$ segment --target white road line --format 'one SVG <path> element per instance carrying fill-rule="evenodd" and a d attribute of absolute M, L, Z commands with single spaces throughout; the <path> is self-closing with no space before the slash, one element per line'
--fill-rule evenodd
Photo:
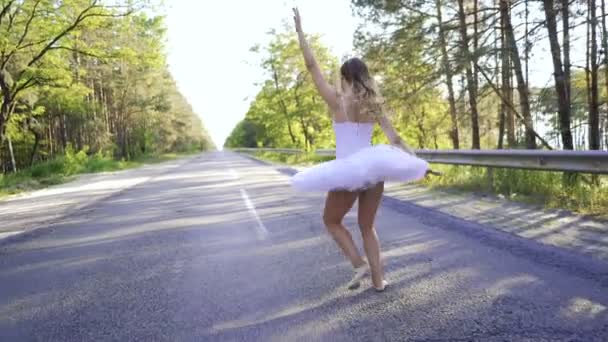
<path fill-rule="evenodd" d="M 0 240 L 13 236 L 24 233 L 24 231 L 13 231 L 9 232 L 0 232 Z"/>
<path fill-rule="evenodd" d="M 269 233 L 260 218 L 256 211 L 255 207 L 249 198 L 246 191 L 244 189 L 240 189 L 241 195 L 248 209 L 251 214 L 255 219 L 257 221 L 256 234 L 259 240 L 263 240 L 267 237 Z"/>
<path fill-rule="evenodd" d="M 228 171 L 230 178 L 234 180 L 239 179 L 239 175 L 235 170 L 231 168 L 231 169 L 228 170 Z"/>

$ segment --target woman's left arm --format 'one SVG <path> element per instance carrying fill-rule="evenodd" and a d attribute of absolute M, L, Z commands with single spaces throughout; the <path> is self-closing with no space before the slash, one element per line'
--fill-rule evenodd
<path fill-rule="evenodd" d="M 313 81 L 321 96 L 334 112 L 338 110 L 339 106 L 337 92 L 325 79 L 316 60 L 315 59 L 312 51 L 309 46 L 302 29 L 300 15 L 298 9 L 294 7 L 294 19 L 300 45 L 305 61 L 306 66 L 311 74 Z"/>
<path fill-rule="evenodd" d="M 415 150 L 405 143 L 396 130 L 393 125 L 390 121 L 387 116 L 382 114 L 377 116 L 377 121 L 391 144 L 400 148 L 411 155 L 416 156 Z"/>
<path fill-rule="evenodd" d="M 368 103 L 369 106 L 366 111 L 369 112 L 380 126 L 385 135 L 391 144 L 400 148 L 411 155 L 416 156 L 415 150 L 405 143 L 393 125 L 389 118 L 390 109 L 385 103 L 385 102 L 376 83 L 372 81 L 372 85 L 375 95 L 374 100 Z"/>

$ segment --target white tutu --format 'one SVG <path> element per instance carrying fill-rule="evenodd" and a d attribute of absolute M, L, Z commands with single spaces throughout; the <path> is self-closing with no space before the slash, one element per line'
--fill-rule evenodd
<path fill-rule="evenodd" d="M 291 179 L 292 186 L 299 191 L 320 191 L 325 192 L 335 190 L 355 191 L 367 188 L 381 182 L 410 182 L 422 179 L 428 170 L 428 163 L 423 160 L 409 154 L 399 148 L 388 145 L 377 145 L 364 148 L 346 157 L 325 162 L 304 170 L 294 175 Z"/>

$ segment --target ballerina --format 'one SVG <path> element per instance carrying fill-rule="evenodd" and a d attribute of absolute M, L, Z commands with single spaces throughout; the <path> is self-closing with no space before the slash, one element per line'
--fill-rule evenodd
<path fill-rule="evenodd" d="M 384 277 L 380 256 L 380 247 L 374 224 L 377 210 L 384 191 L 384 181 L 405 182 L 419 180 L 431 172 L 427 162 L 416 157 L 415 153 L 400 137 L 386 115 L 386 110 L 376 85 L 371 76 L 365 63 L 359 58 L 350 58 L 340 68 L 341 79 L 340 86 L 334 88 L 326 82 L 303 33 L 300 15 L 298 9 L 294 7 L 294 20 L 299 42 L 307 68 L 319 93 L 327 104 L 331 113 L 336 142 L 336 159 L 315 166 L 299 172 L 291 178 L 292 186 L 298 191 L 320 191 L 327 192 L 323 217 L 323 221 L 330 234 L 354 268 L 354 275 L 348 286 L 349 290 L 358 288 L 362 279 L 371 272 L 372 285 L 378 291 L 383 291 L 388 284 Z M 367 261 L 360 255 L 351 235 L 342 222 L 344 217 L 350 210 L 358 198 L 358 220 Z M 371 145 L 371 137 L 376 123 L 380 126 L 392 145 Z"/>

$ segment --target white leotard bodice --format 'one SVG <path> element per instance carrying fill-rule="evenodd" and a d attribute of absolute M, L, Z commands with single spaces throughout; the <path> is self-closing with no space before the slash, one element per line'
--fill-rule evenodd
<path fill-rule="evenodd" d="M 371 142 L 374 126 L 374 122 L 354 122 L 350 121 L 342 122 L 337 122 L 333 121 L 333 126 L 335 134 L 336 144 L 336 158 L 343 158 L 358 151 L 363 148 L 371 146 Z"/>

